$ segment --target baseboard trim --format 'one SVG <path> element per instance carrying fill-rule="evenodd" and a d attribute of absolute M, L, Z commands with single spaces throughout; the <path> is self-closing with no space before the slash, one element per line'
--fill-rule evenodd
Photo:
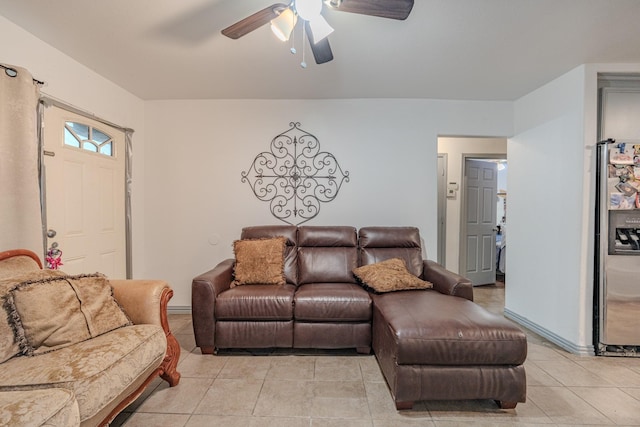
<path fill-rule="evenodd" d="M 169 306 L 167 309 L 167 313 L 170 314 L 187 314 L 191 315 L 192 311 L 190 306 Z"/>
<path fill-rule="evenodd" d="M 566 339 L 518 314 L 505 307 L 504 310 L 504 315 L 508 318 L 541 336 L 569 352 L 581 356 L 594 356 L 595 352 L 593 346 L 580 346 L 567 340 Z"/>

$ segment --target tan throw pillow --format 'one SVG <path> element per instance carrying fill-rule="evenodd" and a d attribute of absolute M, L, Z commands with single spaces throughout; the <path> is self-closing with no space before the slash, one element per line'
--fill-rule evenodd
<path fill-rule="evenodd" d="M 106 276 L 99 274 L 76 276 L 70 276 L 66 279 L 74 289 L 78 297 L 91 337 L 95 337 L 115 329 L 132 324 L 130 320 L 120 306 L 113 296 L 113 289 Z"/>
<path fill-rule="evenodd" d="M 25 281 L 17 285 L 6 295 L 4 305 L 22 354 L 29 355 L 41 354 L 71 345 L 102 334 L 114 329 L 132 324 L 113 297 L 112 289 L 106 277 L 100 274 L 65 276 Z"/>
<path fill-rule="evenodd" d="M 0 278 L 0 307 L 8 292 L 15 288 L 16 285 L 25 281 L 32 280 L 43 279 L 52 277 L 66 275 L 60 270 L 43 270 L 36 268 L 35 270 L 21 271 L 14 271 L 15 275 L 11 276 L 7 274 L 3 276 L 4 270 L 0 275 L 3 278 Z M 20 346 L 16 340 L 14 332 L 7 313 L 0 308 L 0 363 L 20 354 L 21 354 Z M 3 262 L 3 267 L 6 265 Z"/>
<path fill-rule="evenodd" d="M 397 258 L 393 258 L 381 262 L 360 267 L 353 270 L 354 275 L 365 288 L 376 293 L 381 293 L 404 290 L 417 289 L 429 289 L 433 287 L 432 283 L 425 281 L 410 273 L 407 269 L 404 260 Z"/>
<path fill-rule="evenodd" d="M 256 284 L 267 284 L 282 285 L 286 284 L 284 272 L 284 255 L 286 240 L 283 236 L 278 238 L 260 239 L 252 239 L 238 240 L 234 242 L 235 263 L 234 270 L 234 279 L 232 286 Z"/>

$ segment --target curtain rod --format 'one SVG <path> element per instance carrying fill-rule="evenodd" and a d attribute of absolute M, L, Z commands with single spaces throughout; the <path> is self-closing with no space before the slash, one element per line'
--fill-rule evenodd
<path fill-rule="evenodd" d="M 95 114 L 74 106 L 68 103 L 43 93 L 40 97 L 40 101 L 45 107 L 54 106 L 79 115 L 96 121 L 114 128 L 123 132 L 132 134 L 135 132 L 133 129 L 121 126 L 114 123 L 101 118 L 95 115 Z"/>
<path fill-rule="evenodd" d="M 10 77 L 15 77 L 18 75 L 18 71 L 14 68 L 6 66 L 2 64 L 0 64 L 0 68 L 4 69 L 5 70 L 5 74 Z M 42 81 L 32 78 L 33 82 L 39 85 L 44 85 L 45 83 L 46 82 Z"/>
<path fill-rule="evenodd" d="M 80 115 L 97 121 L 101 123 L 122 131 L 126 133 L 134 133 L 133 129 L 121 126 L 98 117 L 94 114 L 81 109 L 53 97 L 42 94 L 40 98 L 40 102 L 47 106 L 53 105 L 63 109 Z M 0 68 L 4 69 L 6 74 L 10 77 L 15 77 L 18 75 L 18 71 L 14 68 L 0 63 Z M 32 78 L 33 82 L 41 86 L 45 84 L 45 82 Z"/>

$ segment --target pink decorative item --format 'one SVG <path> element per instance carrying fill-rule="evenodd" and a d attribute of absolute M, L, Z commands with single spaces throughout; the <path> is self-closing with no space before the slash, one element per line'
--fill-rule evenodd
<path fill-rule="evenodd" d="M 63 265 L 61 257 L 62 257 L 62 251 L 56 248 L 51 247 L 47 252 L 46 259 L 45 257 L 47 267 L 48 269 L 55 270 L 59 269 L 60 266 Z"/>

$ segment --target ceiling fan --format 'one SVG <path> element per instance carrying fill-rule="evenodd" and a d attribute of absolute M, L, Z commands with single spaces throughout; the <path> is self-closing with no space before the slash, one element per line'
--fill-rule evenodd
<path fill-rule="evenodd" d="M 303 30 L 306 34 L 317 65 L 333 60 L 333 55 L 327 37 L 333 30 L 321 14 L 324 3 L 329 9 L 359 14 L 399 20 L 404 20 L 409 16 L 415 0 L 291 0 L 289 4 L 277 3 L 267 7 L 237 22 L 221 31 L 223 35 L 233 39 L 237 39 L 270 22 L 271 28 L 278 38 L 284 41 L 288 40 L 299 18 L 303 21 Z M 302 66 L 307 67 L 303 60 Z M 292 48 L 292 54 L 296 50 Z"/>

